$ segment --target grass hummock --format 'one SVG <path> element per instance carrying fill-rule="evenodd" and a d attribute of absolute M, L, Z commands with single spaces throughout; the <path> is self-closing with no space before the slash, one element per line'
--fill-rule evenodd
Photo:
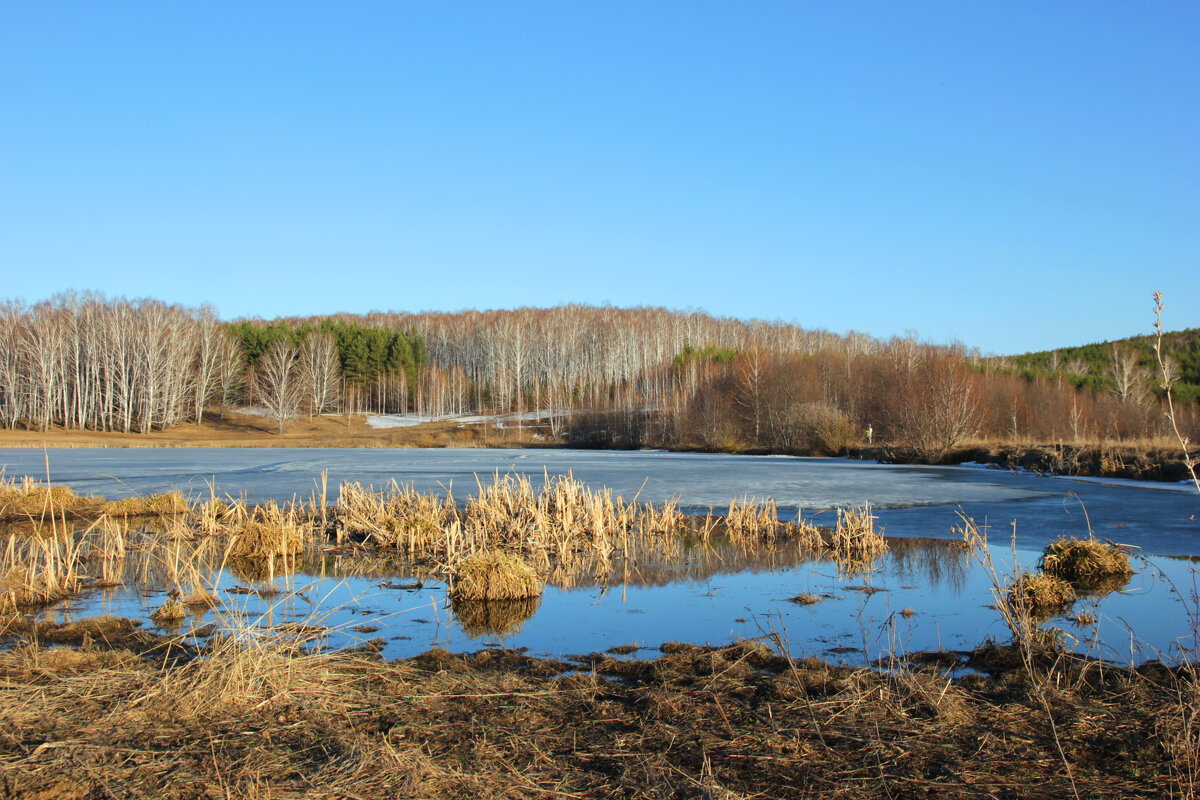
<path fill-rule="evenodd" d="M 1063 579 L 1043 572 L 1035 573 L 1025 572 L 1015 578 L 1004 593 L 1004 601 L 1013 610 L 1025 612 L 1034 617 L 1048 616 L 1063 609 L 1076 599 L 1076 593 L 1070 583 Z"/>
<path fill-rule="evenodd" d="M 1082 539 L 1063 537 L 1052 542 L 1044 551 L 1040 563 L 1042 571 L 1067 581 L 1075 588 L 1084 590 L 1107 589 L 1119 583 L 1122 587 L 1133 573 L 1128 556 L 1121 547 L 1113 543 L 1092 538 Z"/>
<path fill-rule="evenodd" d="M 535 570 L 517 556 L 494 550 L 465 558 L 456 565 L 453 574 L 453 585 L 449 592 L 452 599 L 470 601 L 521 600 L 542 595 L 543 586 Z"/>

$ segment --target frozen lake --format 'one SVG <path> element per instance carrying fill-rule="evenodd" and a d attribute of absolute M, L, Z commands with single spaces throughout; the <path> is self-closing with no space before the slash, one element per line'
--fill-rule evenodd
<path fill-rule="evenodd" d="M 155 449 L 116 449 L 0 450 L 0 464 L 8 478 L 27 474 L 44 480 L 48 458 L 51 481 L 66 484 L 81 493 L 94 493 L 113 498 L 178 489 L 191 496 L 207 496 L 210 483 L 219 492 L 255 500 L 305 498 L 318 491 L 321 471 L 328 470 L 331 503 L 342 480 L 380 486 L 392 479 L 429 491 L 451 487 L 459 500 L 475 491 L 477 477 L 486 483 L 494 472 L 528 473 L 533 479 L 570 472 L 593 488 L 608 487 L 616 495 L 659 503 L 677 495 L 685 512 L 724 511 L 732 499 L 747 496 L 776 499 L 782 517 L 793 518 L 799 509 L 817 522 L 834 521 L 829 509 L 872 503 L 889 536 L 949 537 L 959 509 L 989 529 L 991 539 L 1009 543 L 1014 527 L 1019 547 L 1037 549 L 1063 534 L 1087 536 L 1089 519 L 1094 534 L 1158 555 L 1200 555 L 1200 498 L 1190 484 L 1081 480 L 964 466 L 937 467 L 881 464 L 843 459 L 739 456 L 708 454 L 547 449 Z"/>

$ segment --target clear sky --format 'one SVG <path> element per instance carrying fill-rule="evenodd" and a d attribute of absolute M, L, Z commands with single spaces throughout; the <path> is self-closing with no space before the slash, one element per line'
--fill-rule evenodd
<path fill-rule="evenodd" d="M 811 328 L 960 341 L 989 353 L 1021 352 L 1150 332 L 1152 290 L 1165 291 L 1167 328 L 1200 327 L 1200 1 L 1166 2 L 601 2 L 35 2 L 0 0 L 0 297 L 37 301 L 68 288 L 215 306 L 223 317 L 538 306 L 569 302 L 703 309 L 715 315 L 790 320 Z"/>

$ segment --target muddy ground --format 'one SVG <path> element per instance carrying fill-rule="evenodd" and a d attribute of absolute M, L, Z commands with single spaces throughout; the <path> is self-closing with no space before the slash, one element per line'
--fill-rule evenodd
<path fill-rule="evenodd" d="M 204 649 L 142 631 L 134 621 L 108 619 L 58 626 L 11 617 L 0 658 L 0 798 L 465 797 L 709 798 L 1142 797 L 1192 796 L 1198 774 L 1198 698 L 1195 672 L 1151 663 L 1134 671 L 1042 651 L 1027 666 L 1018 648 L 987 646 L 970 653 L 928 655 L 891 672 L 784 659 L 769 640 L 717 648 L 666 644 L 647 661 L 601 653 L 556 662 L 498 649 L 461 657 L 437 650 L 407 661 L 381 662 L 371 649 L 333 654 L 312 653 L 287 641 L 221 639 Z"/>

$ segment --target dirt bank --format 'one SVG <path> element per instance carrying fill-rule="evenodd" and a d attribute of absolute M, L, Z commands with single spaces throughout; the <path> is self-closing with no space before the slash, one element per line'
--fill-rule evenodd
<path fill-rule="evenodd" d="M 1176 482 L 1190 479 L 1179 447 L 1143 446 L 1118 443 L 1100 444 L 1017 444 L 984 442 L 955 447 L 938 463 L 957 464 L 971 462 L 994 465 L 1007 469 L 1024 469 L 1036 473 L 1119 478 Z M 916 450 L 893 446 L 877 446 L 868 448 L 855 448 L 849 453 L 850 457 L 890 463 L 914 464 L 927 463 Z"/>
<path fill-rule="evenodd" d="M 369 650 L 331 655 L 307 654 L 284 643 L 237 645 L 226 640 L 198 652 L 181 640 L 141 633 L 132 623 L 102 620 L 70 627 L 14 625 L 7 638 L 19 643 L 0 655 L 0 798 L 87 798 L 145 796 L 173 798 L 274 797 L 690 798 L 1139 797 L 1190 796 L 1195 787 L 1197 687 L 1194 672 L 1151 665 L 1132 671 L 1043 653 L 1031 678 L 1014 651 L 993 647 L 965 654 L 937 654 L 893 673 L 785 660 L 759 640 L 720 648 L 665 644 L 655 660 L 631 661 L 601 653 L 560 663 L 500 649 L 461 657 L 438 650 L 401 662 L 382 662 Z M 966 660 L 979 672 L 951 680 L 936 666 Z"/>

